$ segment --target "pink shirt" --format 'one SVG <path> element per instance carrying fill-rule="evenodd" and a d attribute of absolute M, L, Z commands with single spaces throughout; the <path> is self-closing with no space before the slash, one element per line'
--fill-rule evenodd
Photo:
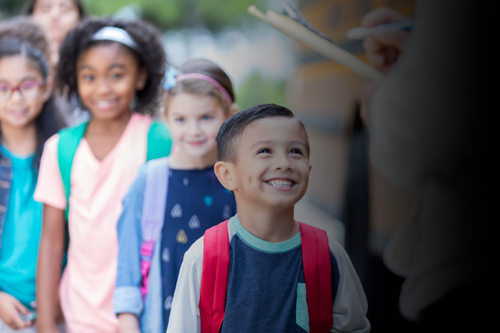
<path fill-rule="evenodd" d="M 74 158 L 70 179 L 71 185 L 69 221 L 70 244 L 68 251 L 68 260 L 60 284 L 61 305 L 65 318 L 68 333 L 118 332 L 118 321 L 114 313 L 112 301 L 116 278 L 118 249 L 116 225 L 122 210 L 122 200 L 136 176 L 139 166 L 146 162 L 147 144 L 147 135 L 151 122 L 151 117 L 134 113 L 118 143 L 102 161 L 96 160 L 85 138 L 82 139 Z M 34 196 L 35 200 L 62 210 L 66 209 L 66 199 L 58 165 L 57 150 L 59 135 L 56 134 L 47 141 L 41 161 L 38 183 Z"/>

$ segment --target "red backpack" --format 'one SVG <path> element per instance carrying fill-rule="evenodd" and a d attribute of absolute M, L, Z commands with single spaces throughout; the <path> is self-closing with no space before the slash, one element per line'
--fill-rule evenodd
<path fill-rule="evenodd" d="M 304 275 L 306 286 L 306 297 L 308 308 L 310 333 L 325 333 L 330 332 L 333 322 L 332 305 L 332 269 L 328 239 L 325 231 L 300 222 L 301 239 L 303 257 Z M 199 308 L 201 323 L 201 333 L 219 333 L 224 317 L 227 287 L 229 264 L 229 249 L 228 220 L 219 224 L 205 231 L 204 238 L 204 254 Z"/>

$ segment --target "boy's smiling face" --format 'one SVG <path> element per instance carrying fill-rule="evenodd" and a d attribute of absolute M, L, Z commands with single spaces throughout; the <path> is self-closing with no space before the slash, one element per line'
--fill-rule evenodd
<path fill-rule="evenodd" d="M 240 136 L 235 139 L 236 163 L 226 162 L 217 162 L 224 164 L 226 172 L 216 171 L 223 185 L 234 192 L 238 205 L 245 204 L 261 208 L 265 207 L 283 209 L 292 208 L 303 196 L 307 190 L 309 173 L 311 168 L 307 148 L 308 143 L 304 130 L 295 118 L 279 117 L 270 117 L 257 120 L 248 125 Z"/>

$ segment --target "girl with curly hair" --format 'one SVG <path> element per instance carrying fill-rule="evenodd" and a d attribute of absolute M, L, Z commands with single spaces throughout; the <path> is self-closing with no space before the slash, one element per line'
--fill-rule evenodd
<path fill-rule="evenodd" d="M 17 329 L 21 332 L 36 332 L 35 321 L 36 316 L 35 285 L 37 257 L 42 221 L 42 204 L 33 200 L 33 194 L 37 183 L 38 167 L 43 146 L 46 140 L 65 125 L 55 106 L 52 94 L 52 81 L 48 59 L 48 43 L 43 32 L 38 25 L 28 19 L 17 18 L 0 23 L 0 206 L 0 332 L 12 332 Z"/>
<path fill-rule="evenodd" d="M 40 332 L 55 332 L 57 300 L 54 296 L 58 290 L 67 330 L 71 332 L 118 332 L 118 321 L 113 311 L 113 294 L 116 278 L 118 246 L 116 224 L 122 209 L 122 199 L 137 173 L 139 166 L 150 159 L 169 155 L 171 140 L 165 125 L 152 119 L 158 107 L 166 60 L 158 29 L 142 21 L 118 21 L 106 19 L 86 19 L 67 35 L 61 45 L 56 81 L 58 88 L 67 92 L 69 98 L 75 98 L 82 109 L 88 110 L 90 121 L 62 131 L 48 140 L 41 160 L 39 180 L 34 197 L 44 204 L 43 229 L 40 245 L 37 288 L 38 311 L 38 325 Z M 67 245 L 67 265 L 63 266 L 64 253 Z M 64 237 L 67 228 L 69 240 Z"/>

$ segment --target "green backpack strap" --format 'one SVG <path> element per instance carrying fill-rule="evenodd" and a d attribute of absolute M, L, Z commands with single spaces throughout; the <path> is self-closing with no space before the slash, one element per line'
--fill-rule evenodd
<path fill-rule="evenodd" d="M 59 132 L 58 153 L 58 162 L 62 181 L 65 192 L 67 202 L 66 203 L 66 208 L 65 215 L 66 221 L 68 221 L 70 188 L 70 178 L 72 165 L 75 154 L 79 144 L 84 135 L 88 121 L 76 126 L 63 129 Z M 65 236 L 65 249 L 62 264 L 63 270 L 66 265 L 67 259 L 67 252 L 69 245 L 69 231 L 66 225 Z"/>
<path fill-rule="evenodd" d="M 75 154 L 79 144 L 85 133 L 88 122 L 85 122 L 79 125 L 61 130 L 59 133 L 58 154 L 58 163 L 67 201 L 66 215 L 66 219 L 68 218 L 70 189 L 70 178 L 72 166 Z M 147 161 L 154 159 L 169 156 L 172 144 L 170 133 L 166 125 L 160 121 L 152 121 L 148 134 L 147 141 Z"/>
<path fill-rule="evenodd" d="M 58 154 L 58 161 L 61 177 L 63 184 L 67 201 L 66 210 L 66 220 L 68 219 L 69 207 L 70 185 L 70 178 L 73 160 L 79 144 L 84 135 L 88 122 L 85 122 L 79 125 L 61 130 L 59 133 Z"/>
<path fill-rule="evenodd" d="M 165 123 L 155 120 L 151 124 L 148 134 L 147 141 L 147 155 L 146 160 L 149 161 L 150 160 L 168 156 L 170 153 L 172 145 L 172 141 L 170 133 Z"/>

